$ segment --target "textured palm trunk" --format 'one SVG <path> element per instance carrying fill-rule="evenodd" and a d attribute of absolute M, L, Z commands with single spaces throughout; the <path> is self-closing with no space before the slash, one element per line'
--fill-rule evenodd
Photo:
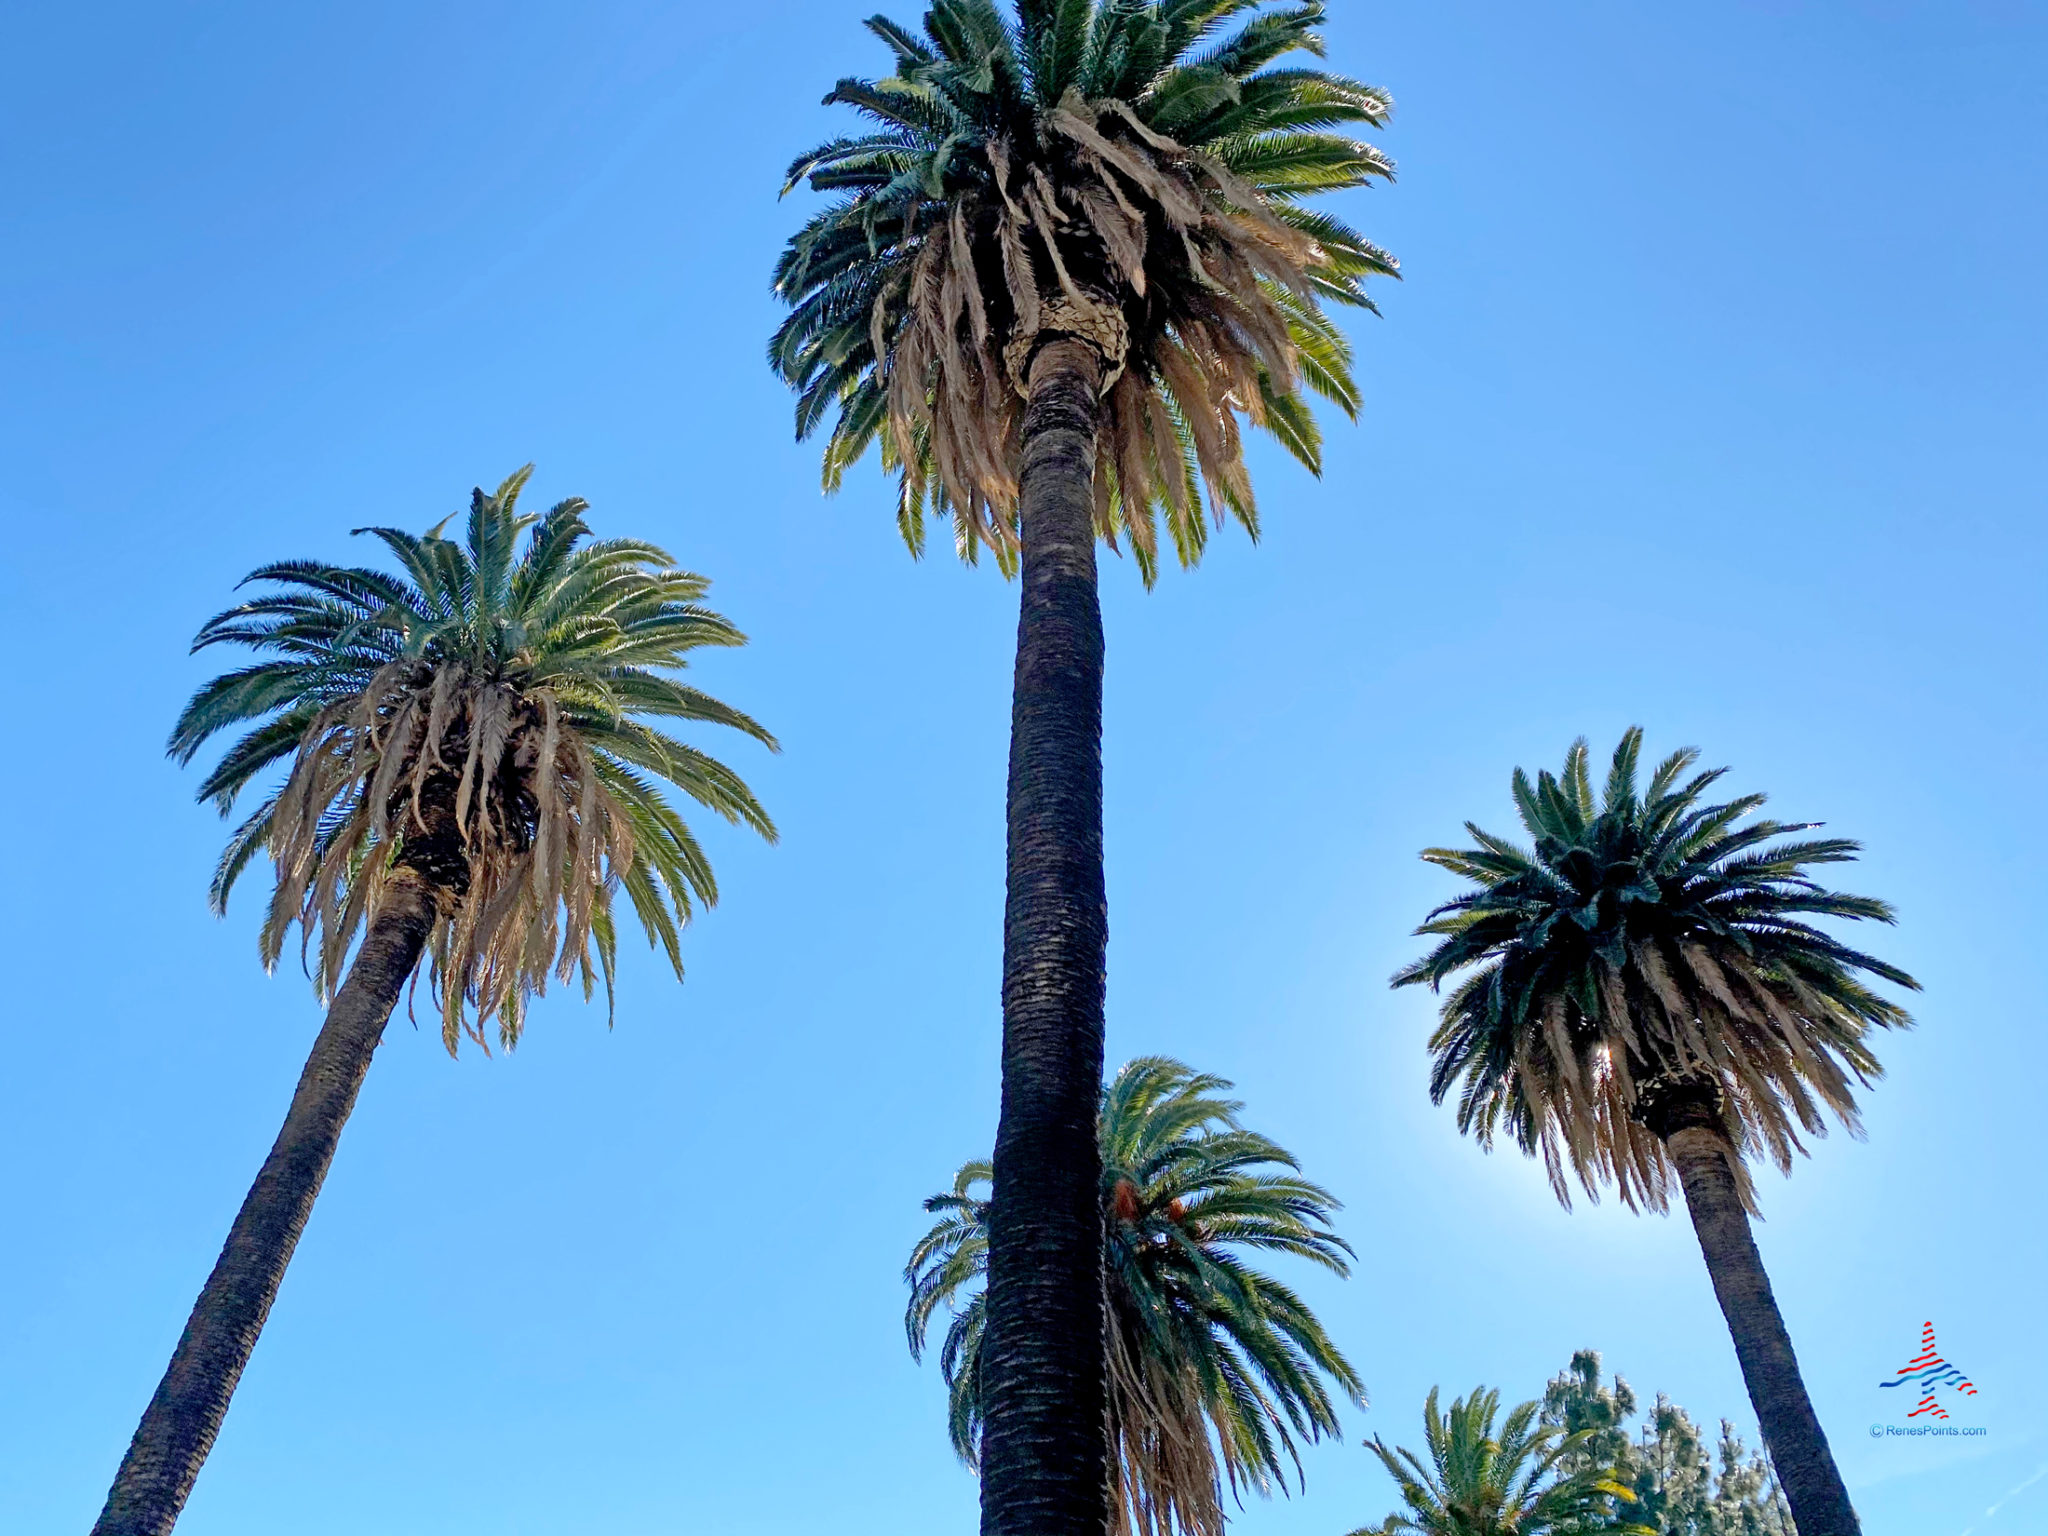
<path fill-rule="evenodd" d="M 303 1230 L 390 1014 L 427 941 L 435 913 L 429 884 L 408 869 L 394 876 L 318 1035 L 292 1099 L 282 1130 L 256 1177 L 117 1473 L 93 1536 L 168 1536 L 211 1447 Z"/>
<path fill-rule="evenodd" d="M 1800 1536 L 1860 1536 L 1860 1525 L 1807 1392 L 1738 1192 L 1726 1140 L 1719 1130 L 1694 1124 L 1674 1131 L 1665 1142 L 1679 1173 L 1692 1220 L 1717 1297 L 1728 1324 L 1759 1426 Z"/>
<path fill-rule="evenodd" d="M 994 1151 L 987 1323 L 981 1354 L 984 1413 L 981 1529 L 985 1536 L 1102 1536 L 1109 1521 L 1109 1462 L 1101 1264 L 1100 1155 L 1097 1124 L 1103 1061 L 1106 925 L 1102 824 L 1101 713 L 1103 652 L 1092 511 L 1101 364 L 1086 344 L 1058 338 L 1041 347 L 1030 369 L 1020 477 L 1021 605 L 1008 785 L 1001 1116 Z"/>

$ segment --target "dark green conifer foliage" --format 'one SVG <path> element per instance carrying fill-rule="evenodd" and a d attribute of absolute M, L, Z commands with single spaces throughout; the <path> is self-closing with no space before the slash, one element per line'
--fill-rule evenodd
<path fill-rule="evenodd" d="M 1661 1536 L 1798 1536 L 1767 1460 L 1746 1446 L 1731 1420 L 1721 1419 L 1718 1444 L 1710 1451 L 1701 1430 L 1683 1409 L 1659 1392 L 1635 1437 L 1627 1429 L 1639 1409 L 1636 1394 L 1622 1377 L 1603 1382 L 1598 1351 L 1576 1351 L 1568 1368 L 1547 1385 L 1541 1416 L 1569 1433 L 1589 1432 L 1583 1447 L 1560 1464 L 1572 1470 L 1595 1465 L 1609 1468 L 1637 1497 L 1625 1511 Z"/>

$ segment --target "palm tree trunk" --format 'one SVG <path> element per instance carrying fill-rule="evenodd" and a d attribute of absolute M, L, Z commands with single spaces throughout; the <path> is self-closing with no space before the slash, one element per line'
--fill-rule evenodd
<path fill-rule="evenodd" d="M 169 1536 L 215 1438 L 314 1203 L 389 1016 L 426 943 L 435 915 L 429 884 L 408 868 L 394 873 L 352 966 L 314 1043 L 280 1134 L 256 1177 L 197 1301 L 167 1369 L 125 1454 L 92 1536 Z"/>
<path fill-rule="evenodd" d="M 1719 1131 L 1696 1125 L 1674 1131 L 1665 1143 L 1678 1172 L 1714 1290 L 1728 1324 L 1762 1434 L 1800 1536 L 1860 1536 L 1860 1525 L 1807 1392 L 1739 1195 L 1726 1140 Z"/>
<path fill-rule="evenodd" d="M 1021 606 L 1008 785 L 1001 1117 L 994 1149 L 987 1320 L 981 1355 L 985 1418 L 981 1451 L 983 1536 L 1101 1536 L 1107 1527 L 1109 1458 L 1101 1269 L 1100 1153 L 1097 1128 L 1102 1076 L 1107 925 L 1103 864 L 1101 741 L 1103 641 L 1096 581 L 1093 485 L 1101 366 L 1092 348 L 1063 337 L 1043 344 L 1030 367 L 1020 478 Z"/>

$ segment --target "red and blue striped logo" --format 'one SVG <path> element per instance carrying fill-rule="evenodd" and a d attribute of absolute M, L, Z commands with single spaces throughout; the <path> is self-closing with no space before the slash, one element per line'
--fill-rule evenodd
<path fill-rule="evenodd" d="M 1924 1325 L 1920 1352 L 1902 1367 L 1895 1378 L 1879 1383 L 1881 1387 L 1890 1388 L 1916 1383 L 1921 1394 L 1919 1404 L 1906 1417 L 1928 1416 L 1945 1420 L 1950 1416 L 1937 1402 L 1937 1392 L 1944 1387 L 1969 1395 L 1976 1395 L 1976 1389 L 1966 1376 L 1940 1354 L 1936 1346 L 1934 1325 L 1931 1320 Z"/>

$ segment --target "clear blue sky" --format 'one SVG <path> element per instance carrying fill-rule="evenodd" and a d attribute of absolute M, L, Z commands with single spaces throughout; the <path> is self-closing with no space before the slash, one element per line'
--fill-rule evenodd
<path fill-rule="evenodd" d="M 754 643 L 698 675 L 781 733 L 781 758 L 729 743 L 785 830 L 779 849 L 712 827 L 725 902 L 689 936 L 686 986 L 630 954 L 618 1016 L 550 998 L 515 1058 L 448 1060 L 433 1032 L 395 1023 L 182 1531 L 195 1536 L 619 1536 L 696 1531 L 899 1536 L 971 1530 L 975 1489 L 946 1451 L 940 1384 L 903 1350 L 899 1269 L 927 1194 L 992 1137 L 1003 767 L 1015 594 L 993 575 L 903 555 L 878 474 L 826 502 L 760 348 L 776 317 L 765 271 L 800 209 L 774 196 L 785 160 L 829 129 L 823 89 L 882 62 L 851 5 L 385 4 L 41 7 L 11 15 L 0 60 L 0 494 L 13 677 L 5 776 L 9 966 L 0 1107 L 0 1528 L 82 1533 L 283 1109 L 318 1015 L 302 977 L 257 967 L 251 901 L 217 923 L 202 898 L 222 829 L 160 747 L 203 667 L 184 643 L 246 569 L 276 556 L 365 554 L 346 529 L 372 520 L 425 527 L 530 458 L 538 496 L 587 495 L 599 528 L 653 536 L 701 571 Z M 1263 460 L 1265 543 L 1220 537 L 1203 569 L 1143 594 L 1128 564 L 1106 568 L 1112 1057 L 1163 1050 L 1236 1078 L 1254 1117 L 1346 1199 L 1357 1278 L 1308 1286 L 1370 1383 L 1374 1407 L 1309 1457 L 1306 1495 L 1246 1509 L 1245 1536 L 1336 1536 L 1391 1506 L 1361 1436 L 1411 1439 L 1429 1385 L 1529 1396 L 1582 1345 L 1706 1419 L 1750 1413 L 1686 1224 L 1551 1202 L 1534 1167 L 1466 1145 L 1424 1095 L 1427 996 L 1384 986 L 1448 879 L 1413 858 L 1468 818 L 1508 825 L 1507 773 L 1638 722 L 1869 847 L 1848 884 L 1897 901 L 1902 924 L 1876 941 L 1927 984 L 1857 1142 L 1838 1134 L 1764 1194 L 1763 1250 L 1870 1536 L 1999 1536 L 2048 1529 L 2048 1425 L 2040 1095 L 2044 965 L 2036 911 L 2042 792 L 2048 14 L 2026 4 L 1337 5 L 1332 62 L 1393 91 L 1399 181 L 1348 210 L 1408 271 L 1357 330 L 1365 419 L 1333 426 L 1325 478 Z M 1966 1446 L 1873 1444 L 1866 1427 L 1900 1412 L 1876 1387 L 1934 1319 L 1992 1434 Z"/>

